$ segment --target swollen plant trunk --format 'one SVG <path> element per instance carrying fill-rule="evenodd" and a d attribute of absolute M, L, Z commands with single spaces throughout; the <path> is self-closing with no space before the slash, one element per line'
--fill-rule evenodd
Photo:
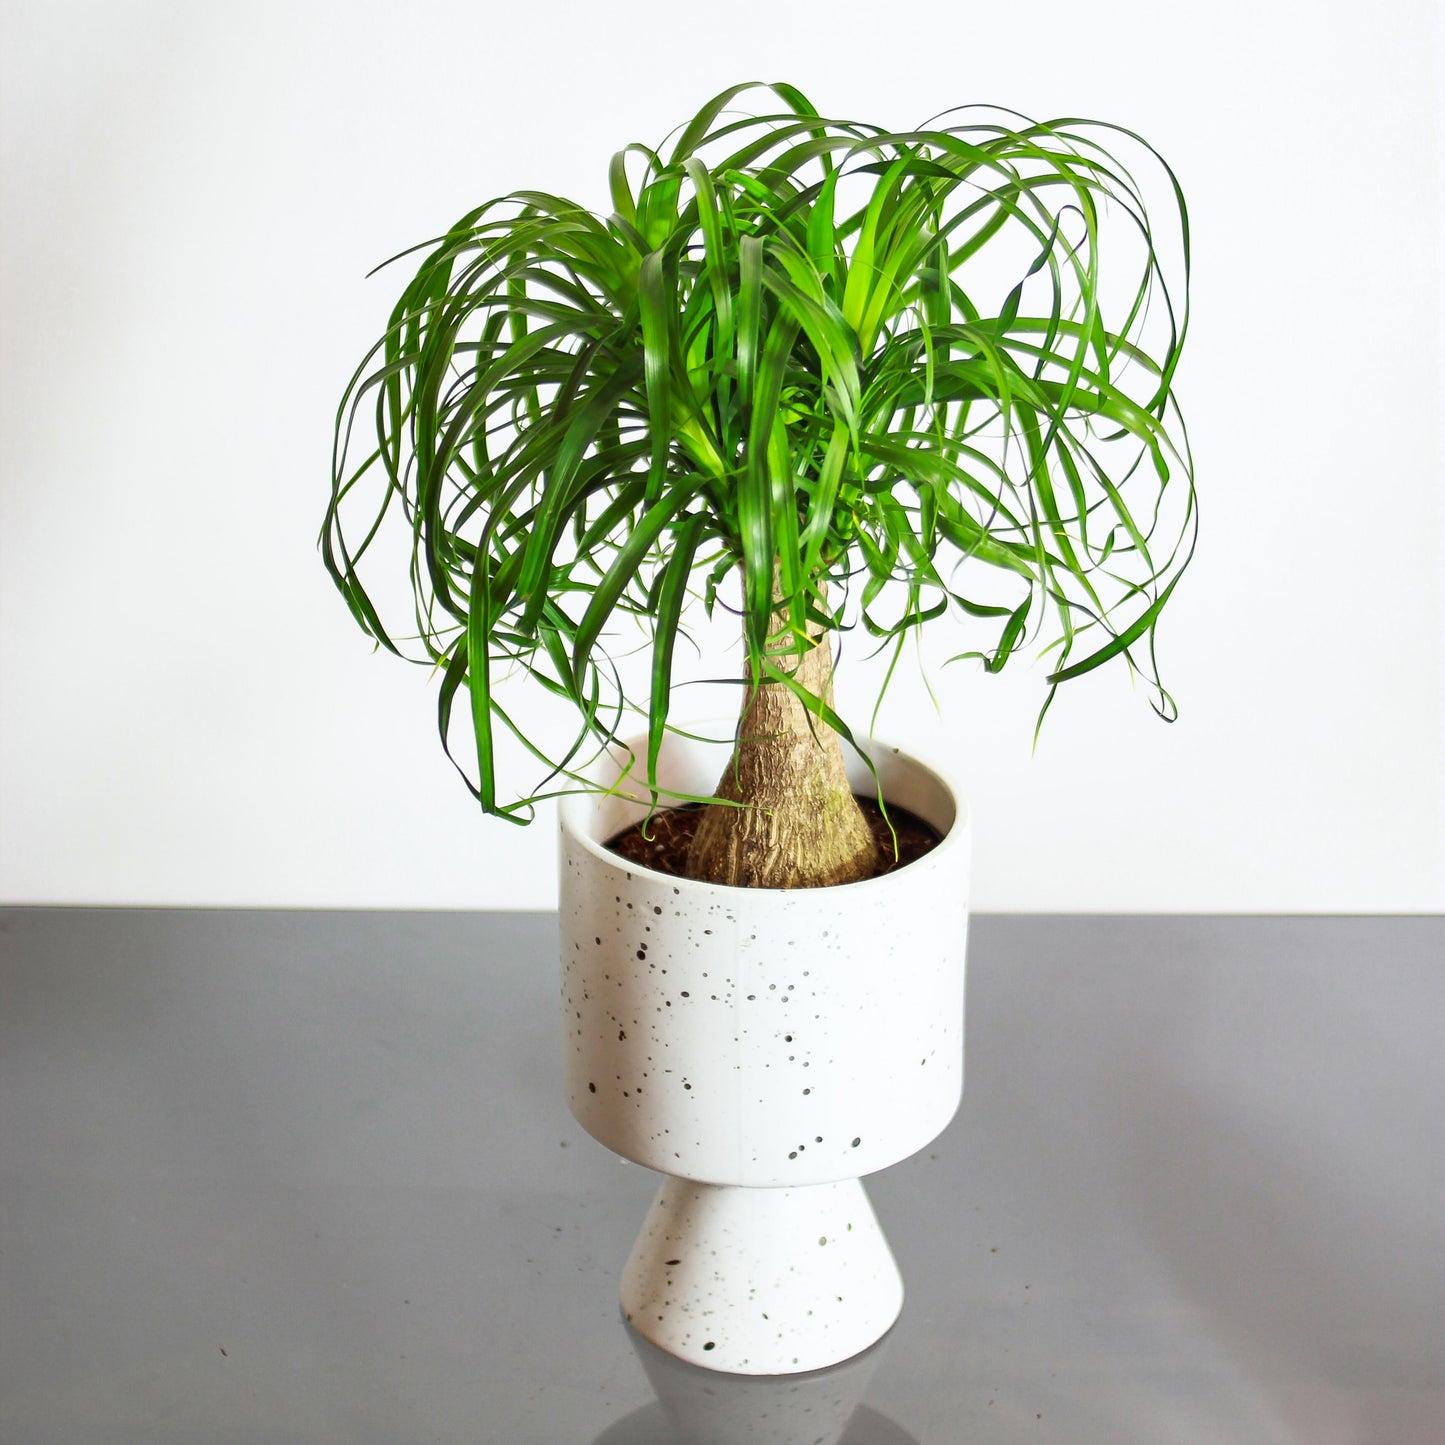
<path fill-rule="evenodd" d="M 751 679 L 732 759 L 714 791 L 718 801 L 705 807 L 688 857 L 687 874 L 694 879 L 743 887 L 809 888 L 857 881 L 872 875 L 878 862 L 877 844 L 850 788 L 840 736 L 807 708 L 785 684 Z M 803 689 L 832 705 L 832 655 L 827 634 L 821 634 L 799 660 L 793 678 Z"/>

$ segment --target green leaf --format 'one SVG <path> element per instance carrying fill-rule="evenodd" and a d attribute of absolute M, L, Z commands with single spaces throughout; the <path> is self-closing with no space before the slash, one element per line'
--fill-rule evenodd
<path fill-rule="evenodd" d="M 591 597 L 573 641 L 573 673 L 578 685 L 590 661 L 593 646 L 627 586 L 634 580 L 644 558 L 678 510 L 686 503 L 687 497 L 679 492 L 665 496 L 646 510 L 626 541 L 618 550 L 606 573 L 591 591 Z"/>
<path fill-rule="evenodd" d="M 695 555 L 707 523 L 707 517 L 700 512 L 687 515 L 677 531 L 672 552 L 662 572 L 657 595 L 649 720 L 647 774 L 650 783 L 655 782 L 659 755 L 671 703 L 671 684 L 673 653 Z M 656 804 L 657 796 L 655 788 L 652 801 Z"/>

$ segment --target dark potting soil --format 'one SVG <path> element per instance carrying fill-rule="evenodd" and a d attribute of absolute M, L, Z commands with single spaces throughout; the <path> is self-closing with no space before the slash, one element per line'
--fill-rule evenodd
<path fill-rule="evenodd" d="M 629 862 L 675 876 L 684 876 L 688 852 L 701 814 L 702 805 L 692 804 L 660 812 L 622 831 L 607 842 L 606 846 Z M 892 805 L 886 822 L 874 798 L 855 795 L 878 845 L 879 863 L 871 877 L 884 875 L 921 858 L 943 840 L 941 833 L 909 810 Z M 898 843 L 895 856 L 894 835 Z"/>

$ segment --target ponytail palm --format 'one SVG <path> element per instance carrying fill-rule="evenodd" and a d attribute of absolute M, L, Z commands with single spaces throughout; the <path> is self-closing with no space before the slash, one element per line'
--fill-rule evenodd
<path fill-rule="evenodd" d="M 914 133 L 823 119 L 796 89 L 782 85 L 732 88 L 712 101 L 660 151 L 634 144 L 612 159 L 610 216 L 543 192 L 521 192 L 479 207 L 432 244 L 341 402 L 323 555 L 358 623 L 383 646 L 437 666 L 442 741 L 452 752 L 452 715 L 465 694 L 475 755 L 458 764 L 484 810 L 525 822 L 537 797 L 579 786 L 588 741 L 615 739 L 630 709 L 645 715 L 648 749 L 636 766 L 649 788 L 673 704 L 675 647 L 690 599 L 712 611 L 728 573 L 740 573 L 745 699 L 737 757 L 712 815 L 734 835 L 728 881 L 808 883 L 851 876 L 849 863 L 819 879 L 797 857 L 852 821 L 788 824 L 789 800 L 832 796 L 848 728 L 831 704 L 831 638 L 859 626 L 886 648 L 952 610 L 983 636 L 964 654 L 996 672 L 1029 640 L 1050 653 L 1044 710 L 1058 685 L 1122 655 L 1150 681 L 1156 711 L 1173 716 L 1154 664 L 1154 629 L 1192 550 L 1193 474 L 1172 385 L 1187 325 L 1188 233 L 1184 201 L 1171 172 L 1137 136 L 1110 126 L 964 109 Z M 549 774 L 530 798 L 501 797 L 496 762 L 499 730 L 512 728 L 497 683 L 520 669 L 575 707 L 579 728 L 560 755 L 523 736 Z M 397 632 L 374 596 L 371 567 L 399 540 L 409 558 L 414 617 Z M 630 696 L 604 646 L 625 618 L 641 624 L 652 644 L 645 695 Z M 1142 184 L 1101 142 L 1137 153 L 1167 202 L 1162 239 L 1146 211 Z M 792 854 L 779 871 L 757 863 L 767 851 Z"/>

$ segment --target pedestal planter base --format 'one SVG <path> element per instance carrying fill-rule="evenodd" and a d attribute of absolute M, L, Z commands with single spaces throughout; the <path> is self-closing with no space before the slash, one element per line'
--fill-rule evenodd
<path fill-rule="evenodd" d="M 640 1334 L 672 1355 L 712 1369 L 745 1374 L 784 1374 L 816 1370 L 859 1353 L 880 1339 L 897 1319 L 903 1300 L 902 1278 L 860 1180 L 791 1188 L 748 1188 L 669 1178 L 662 1184 L 624 1271 L 621 1292 L 625 1317 Z"/>

